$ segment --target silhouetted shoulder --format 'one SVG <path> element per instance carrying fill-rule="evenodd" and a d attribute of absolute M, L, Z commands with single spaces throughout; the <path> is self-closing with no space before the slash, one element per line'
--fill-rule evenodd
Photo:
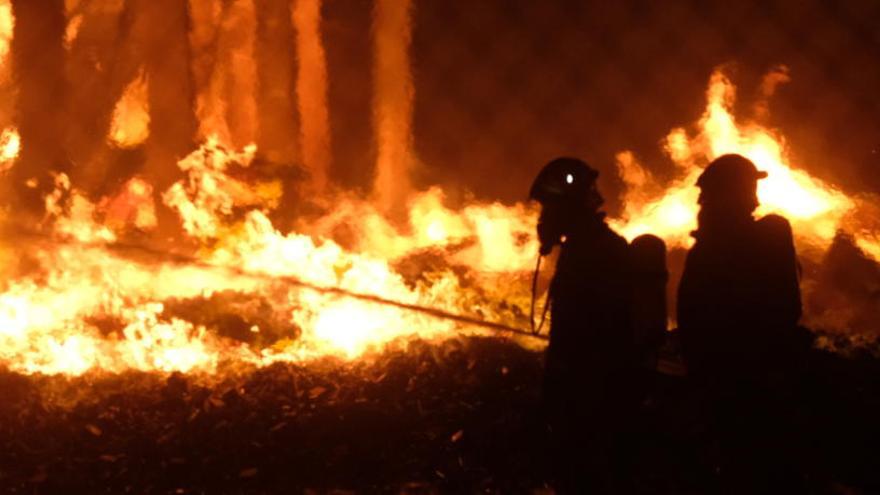
<path fill-rule="evenodd" d="M 615 245 L 621 248 L 622 249 L 628 249 L 629 245 L 628 241 L 623 237 L 612 230 L 612 232 L 611 230 L 613 236 Z"/>
<path fill-rule="evenodd" d="M 775 214 L 769 214 L 758 220 L 758 224 L 771 231 L 783 234 L 787 232 L 790 236 L 792 231 L 790 222 L 785 217 Z"/>
<path fill-rule="evenodd" d="M 630 245 L 631 251 L 641 256 L 649 257 L 655 261 L 658 259 L 665 259 L 666 247 L 665 242 L 660 238 L 654 235 L 648 234 L 644 234 L 634 239 Z"/>
<path fill-rule="evenodd" d="M 793 235 L 791 225 L 786 218 L 775 214 L 771 214 L 759 219 L 757 223 L 760 233 L 768 239 L 777 240 L 775 241 L 788 243 L 792 242 Z"/>
<path fill-rule="evenodd" d="M 613 250 L 614 252 L 628 260 L 629 254 L 629 244 L 626 239 L 618 234 L 608 226 L 605 237 L 605 243 L 606 247 Z"/>

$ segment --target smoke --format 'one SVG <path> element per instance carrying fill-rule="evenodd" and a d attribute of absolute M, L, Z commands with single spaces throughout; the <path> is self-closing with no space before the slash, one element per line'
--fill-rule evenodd
<path fill-rule="evenodd" d="M 788 66 L 779 66 L 772 69 L 765 74 L 761 83 L 759 97 L 755 104 L 755 118 L 760 121 L 768 118 L 770 114 L 769 103 L 770 100 L 776 92 L 779 86 L 791 81 L 790 72 Z"/>
<path fill-rule="evenodd" d="M 331 161 L 330 142 L 329 115 L 327 103 L 327 77 L 326 58 L 320 30 L 322 0 L 297 0 L 291 17 L 296 30 L 296 41 L 298 68 L 296 91 L 300 121 L 300 130 L 303 162 L 310 175 L 310 191 L 319 194 L 327 188 L 327 172 Z"/>
<path fill-rule="evenodd" d="M 410 188 L 409 170 L 414 159 L 412 129 L 414 86 L 410 69 L 409 49 L 411 41 L 411 0 L 376 0 L 374 12 L 373 31 L 375 55 L 374 66 L 374 125 L 377 142 L 377 155 L 374 193 L 380 209 L 395 216 L 404 208 Z"/>

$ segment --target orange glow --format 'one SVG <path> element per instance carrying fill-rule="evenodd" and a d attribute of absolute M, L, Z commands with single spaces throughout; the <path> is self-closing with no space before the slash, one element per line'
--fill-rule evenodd
<path fill-rule="evenodd" d="M 256 145 L 232 146 L 223 137 L 225 121 L 200 147 L 179 160 L 180 179 L 161 191 L 141 177 L 131 178 L 102 200 L 93 203 L 63 174 L 55 174 L 55 189 L 45 197 L 44 238 L 10 239 L 0 252 L 10 271 L 0 282 L 0 363 L 17 372 L 78 375 L 94 370 L 217 373 L 238 365 L 262 366 L 279 361 L 300 361 L 328 357 L 353 360 L 389 346 L 405 346 L 411 338 L 440 339 L 480 330 L 397 307 L 343 296 L 339 291 L 374 296 L 525 328 L 531 275 L 539 245 L 534 234 L 537 214 L 532 205 L 471 202 L 452 208 L 439 187 L 406 196 L 403 219 L 389 220 L 382 202 L 327 191 L 324 198 L 335 207 L 320 217 L 303 217 L 292 231 L 282 231 L 270 219 L 282 200 L 281 182 L 246 180 L 231 172 L 250 169 L 257 155 Z M 678 168 L 674 179 L 662 183 L 628 151 L 617 154 L 617 165 L 626 188 L 623 214 L 610 222 L 630 239 L 647 231 L 662 236 L 671 246 L 689 246 L 697 212 L 696 178 L 708 162 L 722 153 L 740 152 L 770 174 L 759 190 L 762 214 L 778 211 L 792 220 L 798 241 L 808 254 L 823 251 L 839 229 L 847 230 L 866 253 L 880 260 L 880 240 L 867 205 L 876 201 L 847 195 L 793 165 L 783 136 L 758 124 L 737 122 L 731 111 L 735 93 L 732 83 L 720 71 L 710 78 L 707 107 L 694 132 L 674 128 L 665 139 L 665 150 Z M 155 196 L 175 213 L 182 233 L 174 248 L 189 257 L 171 259 L 130 253 L 128 243 L 157 228 Z M 224 337 L 222 323 L 199 320 L 180 308 L 182 302 L 249 310 L 273 317 L 246 322 L 244 337 Z M 13 128 L 0 135 L 0 156 L 13 161 L 20 145 Z M 275 329 L 263 319 L 281 323 Z"/>
<path fill-rule="evenodd" d="M 298 107 L 301 124 L 301 137 L 303 161 L 310 175 L 310 190 L 314 192 L 325 191 L 330 160 L 330 141 L 329 112 L 327 104 L 327 78 L 326 57 L 320 30 L 322 0 L 296 0 L 292 14 L 292 19 L 296 32 L 297 59 L 298 65 L 296 88 Z"/>
<path fill-rule="evenodd" d="M 11 127 L 3 130 L 0 134 L 0 172 L 4 172 L 13 166 L 20 152 L 21 146 L 21 140 L 17 129 Z"/>
<path fill-rule="evenodd" d="M 120 148 L 133 148 L 146 141 L 150 133 L 149 92 L 148 79 L 143 69 L 138 76 L 126 87 L 114 110 L 108 138 L 112 144 Z"/>
<path fill-rule="evenodd" d="M 10 55 L 15 23 L 15 19 L 13 14 L 11 0 L 0 0 L 0 80 L 5 80 L 10 77 L 11 69 Z"/>
<path fill-rule="evenodd" d="M 415 159 L 412 147 L 412 124 L 415 87 L 412 79 L 409 49 L 412 37 L 411 14 L 412 0 L 376 0 L 374 8 L 373 33 L 375 58 L 374 63 L 374 108 L 373 123 L 377 144 L 376 173 L 373 192 L 384 213 L 395 211 L 404 203 L 410 191 L 409 174 Z"/>
<path fill-rule="evenodd" d="M 352 199 L 341 201 L 360 222 L 358 249 L 350 252 L 322 234 L 281 233 L 270 221 L 266 213 L 277 206 L 279 185 L 245 183 L 226 175 L 230 165 L 248 166 L 257 150 L 252 145 L 239 152 L 228 151 L 214 138 L 178 163 L 185 176 L 162 194 L 163 201 L 175 210 L 188 237 L 202 245 L 199 264 L 165 264 L 162 260 L 134 261 L 111 248 L 129 227 L 150 228 L 154 225 L 151 186 L 136 177 L 124 185 L 118 193 L 94 206 L 61 173 L 55 177 L 56 190 L 46 197 L 47 224 L 51 224 L 53 241 L 28 243 L 28 250 L 40 269 L 33 275 L 6 280 L 0 299 L 0 362 L 23 373 L 80 374 L 96 368 L 109 371 L 138 370 L 215 372 L 226 363 L 266 364 L 277 361 L 303 360 L 331 356 L 352 359 L 396 342 L 402 345 L 410 338 L 445 338 L 458 334 L 461 325 L 410 311 L 275 282 L 272 276 L 292 276 L 312 286 L 334 288 L 460 313 L 477 314 L 495 321 L 517 324 L 516 315 L 485 301 L 506 300 L 522 314 L 527 302 L 521 263 L 531 264 L 536 247 L 530 235 L 534 227 L 534 213 L 519 206 L 470 205 L 457 213 L 443 206 L 443 195 L 437 188 L 417 196 L 411 206 L 411 234 L 400 234 L 368 203 Z M 252 294 L 270 300 L 300 333 L 257 347 L 218 336 L 217 330 L 193 323 L 166 312 L 166 301 L 204 299 L 219 293 Z M 463 285 L 460 275 L 445 267 L 422 272 L 424 278 L 414 283 L 396 271 L 395 264 L 413 254 L 445 246 L 459 247 L 443 255 L 451 263 L 467 266 L 475 279 L 498 281 L 511 276 L 507 283 L 483 289 L 485 296 Z M 266 278 L 248 276 L 241 272 L 270 275 Z"/>
<path fill-rule="evenodd" d="M 629 239 L 648 232 L 659 235 L 673 245 L 688 246 L 691 241 L 689 234 L 696 226 L 697 199 L 699 192 L 695 184 L 704 167 L 715 158 L 726 153 L 739 153 L 751 159 L 759 169 L 768 172 L 768 177 L 759 182 L 758 196 L 761 204 L 756 214 L 780 213 L 791 221 L 799 242 L 824 250 L 858 204 L 834 187 L 791 165 L 787 147 L 783 137 L 757 123 L 739 124 L 731 112 L 735 97 L 735 87 L 721 71 L 712 74 L 707 92 L 707 107 L 698 125 L 697 135 L 691 136 L 683 129 L 675 129 L 666 137 L 666 152 L 679 168 L 678 177 L 666 185 L 659 185 L 644 172 L 630 153 L 618 155 L 618 169 L 629 188 L 624 198 L 625 210 L 621 218 L 614 221 L 614 225 Z"/>
<path fill-rule="evenodd" d="M 77 14 L 70 18 L 65 29 L 64 42 L 65 48 L 69 50 L 73 45 L 77 38 L 84 19 L 84 14 Z"/>

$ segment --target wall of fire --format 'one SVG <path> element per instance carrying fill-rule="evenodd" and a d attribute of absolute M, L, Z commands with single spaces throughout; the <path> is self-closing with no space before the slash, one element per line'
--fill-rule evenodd
<path fill-rule="evenodd" d="M 705 82 L 714 68 L 724 65 L 740 88 L 737 111 L 782 131 L 798 164 L 815 176 L 853 192 L 880 190 L 880 4 L 870 0 L 839 2 L 781 0 L 729 2 L 631 0 L 615 2 L 488 0 L 460 2 L 413 0 L 400 20 L 394 12 L 409 2 L 348 0 L 7 0 L 15 21 L 6 31 L 11 70 L 0 86 L 0 126 L 17 125 L 23 146 L 18 164 L 11 169 L 4 196 L 25 210 L 39 212 L 51 180 L 27 183 L 53 169 L 69 172 L 74 183 L 98 199 L 133 175 L 143 175 L 161 191 L 181 176 L 175 162 L 214 132 L 235 148 L 254 141 L 260 154 L 253 174 L 290 177 L 289 205 L 320 192 L 325 184 L 366 192 L 380 184 L 375 178 L 383 154 L 376 107 L 378 86 L 389 85 L 388 101 L 412 99 L 411 155 L 404 170 L 391 170 L 391 182 L 443 185 L 453 206 L 469 198 L 521 200 L 536 168 L 550 157 L 566 153 L 584 157 L 603 172 L 601 181 L 613 214 L 620 206 L 621 183 L 614 168 L 614 154 L 628 148 L 657 175 L 670 174 L 673 166 L 658 144 L 671 127 L 691 124 L 703 111 Z M 316 25 L 326 60 L 325 77 L 313 83 L 326 85 L 325 130 L 316 129 L 326 147 L 311 148 L 303 141 L 304 115 L 322 111 L 308 108 L 310 83 L 299 72 L 310 48 L 301 44 L 303 30 Z M 142 140 L 126 146 L 127 135 L 114 136 L 113 123 L 125 96 L 140 91 L 148 105 L 148 124 Z M 410 72 L 382 72 L 388 79 L 377 78 L 376 25 L 403 23 L 397 42 Z M 764 73 L 782 64 L 788 68 L 791 80 L 776 93 L 768 113 L 750 116 Z"/>

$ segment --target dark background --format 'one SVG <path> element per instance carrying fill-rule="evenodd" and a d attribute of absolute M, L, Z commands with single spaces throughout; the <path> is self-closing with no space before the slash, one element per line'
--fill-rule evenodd
<path fill-rule="evenodd" d="M 603 172 L 602 187 L 612 198 L 618 191 L 613 154 L 628 148 L 658 173 L 671 168 L 658 143 L 671 128 L 693 124 L 703 112 L 708 75 L 722 65 L 738 88 L 737 117 L 747 121 L 763 74 L 780 63 L 790 69 L 791 82 L 780 87 L 771 103 L 768 125 L 782 131 L 790 144 L 795 164 L 850 191 L 880 190 L 880 2 L 870 0 L 842 1 L 797 0 L 749 1 L 625 1 L 607 2 L 508 0 L 414 0 L 412 58 L 416 92 L 414 124 L 415 151 L 422 162 L 415 172 L 415 184 L 443 183 L 455 198 L 468 189 L 481 199 L 522 200 L 535 171 L 550 158 L 566 153 L 584 158 Z M 324 10 L 336 179 L 353 188 L 369 184 L 374 154 L 370 119 L 371 87 L 370 0 L 326 0 Z"/>

